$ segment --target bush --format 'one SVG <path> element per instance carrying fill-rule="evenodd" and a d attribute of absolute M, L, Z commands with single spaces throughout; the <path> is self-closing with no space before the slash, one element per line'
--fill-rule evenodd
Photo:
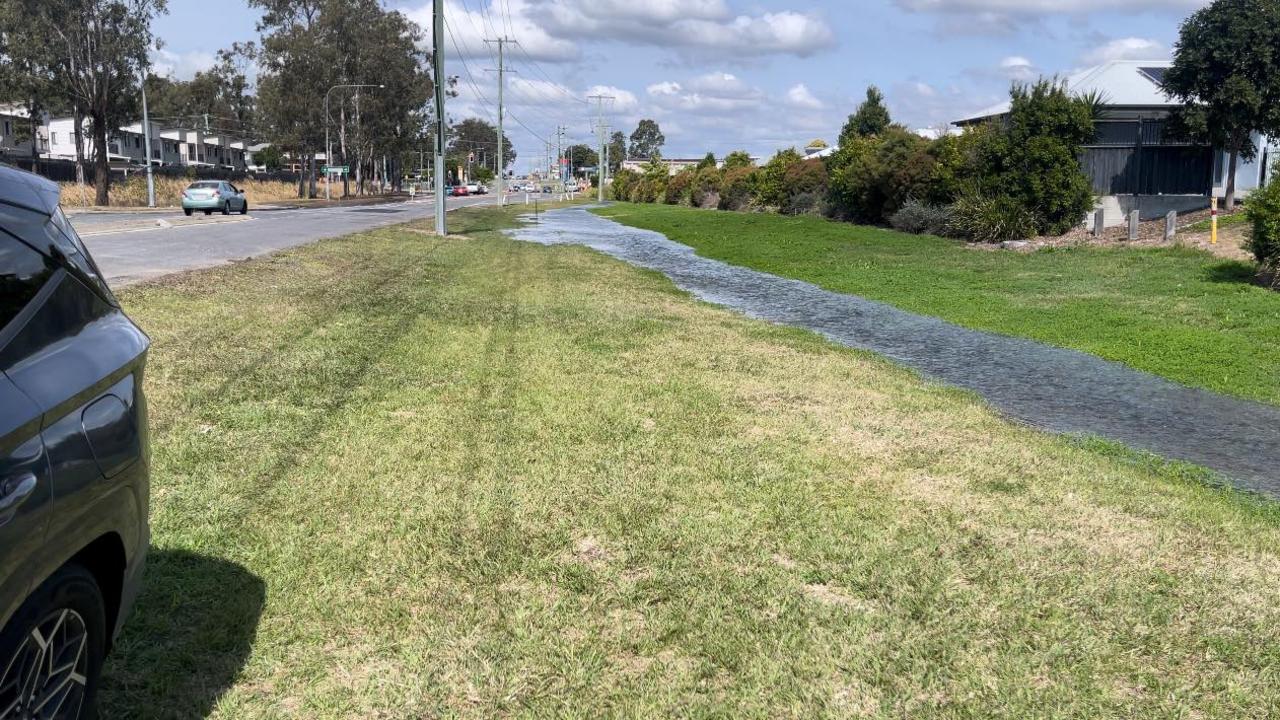
<path fill-rule="evenodd" d="M 1252 228 L 1252 235 L 1247 247 L 1264 270 L 1274 272 L 1280 269 L 1280 176 L 1270 182 L 1265 188 L 1255 191 L 1246 203 L 1245 211 Z"/>
<path fill-rule="evenodd" d="M 910 199 L 895 213 L 890 218 L 890 223 L 895 229 L 912 234 L 929 234 L 942 236 L 951 234 L 952 211 L 950 207 L 944 206 L 930 205 L 914 199 Z"/>
<path fill-rule="evenodd" d="M 952 234 L 980 242 L 995 242 L 1026 239 L 1035 236 L 1041 220 L 1015 198 L 1007 195 L 989 196 L 971 193 L 961 196 L 950 208 L 951 216 L 947 230 Z"/>
<path fill-rule="evenodd" d="M 828 187 L 828 175 L 825 163 L 819 159 L 811 159 L 792 164 L 788 169 L 785 176 L 786 196 L 782 206 L 782 212 L 789 214 L 801 214 L 819 212 L 825 209 L 825 198 Z"/>
<path fill-rule="evenodd" d="M 911 197 L 928 197 L 934 194 L 931 190 L 938 161 L 930 152 L 930 142 L 900 127 L 892 127 L 878 135 L 852 138 L 831 159 L 830 196 L 837 216 L 861 222 L 883 224 Z"/>
<path fill-rule="evenodd" d="M 803 159 L 799 152 L 792 148 L 777 152 L 757 173 L 753 191 L 753 199 L 758 206 L 776 208 L 780 208 L 786 203 L 788 195 L 788 184 L 786 178 L 792 167 L 801 163 Z"/>
<path fill-rule="evenodd" d="M 690 189 L 690 204 L 695 207 L 703 208 L 714 207 L 718 205 L 722 179 L 721 172 L 714 167 L 705 167 L 697 171 Z"/>
<path fill-rule="evenodd" d="M 718 205 L 719 209 L 736 211 L 745 209 L 750 205 L 755 183 L 755 169 L 748 167 L 734 167 L 724 173 Z"/>
<path fill-rule="evenodd" d="M 649 177 L 642 177 L 636 184 L 631 193 L 631 201 L 637 203 L 656 203 L 663 195 L 665 190 L 664 186 L 653 178 Z"/>
<path fill-rule="evenodd" d="M 617 172 L 613 178 L 610 187 L 611 196 L 614 200 L 623 201 L 630 201 L 634 189 L 640 179 L 639 174 L 629 170 L 622 169 Z"/>
<path fill-rule="evenodd" d="M 664 202 L 671 205 L 680 204 L 690 204 L 689 198 L 696 170 L 691 169 L 685 169 L 669 179 L 666 185 L 664 195 Z"/>

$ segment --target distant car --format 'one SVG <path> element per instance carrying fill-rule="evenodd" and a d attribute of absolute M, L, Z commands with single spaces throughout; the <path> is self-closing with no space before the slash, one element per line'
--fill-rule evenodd
<path fill-rule="evenodd" d="M 182 207 L 185 215 L 190 216 L 195 210 L 202 210 L 207 216 L 216 210 L 225 215 L 237 210 L 242 215 L 247 213 L 248 202 L 243 192 L 229 182 L 223 181 L 198 181 L 191 184 L 184 192 L 182 198 Z"/>
<path fill-rule="evenodd" d="M 483 184 L 479 184 L 474 191 L 473 194 L 484 195 L 489 193 L 489 188 Z"/>
<path fill-rule="evenodd" d="M 474 195 L 481 194 L 481 186 L 477 183 L 468 183 L 466 186 L 468 193 Z"/>
<path fill-rule="evenodd" d="M 453 188 L 452 193 L 453 196 L 466 196 L 470 194 L 467 185 L 458 185 Z"/>
<path fill-rule="evenodd" d="M 93 703 L 104 658 L 130 612 L 141 583 L 149 541 L 148 422 L 142 381 L 150 340 L 123 312 L 79 237 L 59 207 L 59 187 L 45 179 L 0 164 L 0 718 L 96 718 Z"/>

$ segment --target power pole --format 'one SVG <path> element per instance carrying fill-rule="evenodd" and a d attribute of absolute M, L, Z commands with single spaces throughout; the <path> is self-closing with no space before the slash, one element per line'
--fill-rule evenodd
<path fill-rule="evenodd" d="M 504 61 L 504 46 L 516 42 L 504 36 L 494 40 L 485 39 L 485 44 L 496 43 L 498 50 L 498 66 L 496 70 L 498 78 L 497 146 L 497 190 L 500 206 L 505 204 L 505 160 L 504 127 L 504 98 L 505 72 L 515 72 L 506 69 Z"/>
<path fill-rule="evenodd" d="M 433 0 L 433 60 L 436 121 L 434 167 L 435 215 L 435 227 L 437 234 L 443 236 L 447 234 L 444 189 L 445 163 L 445 137 L 446 133 L 445 98 L 446 79 L 444 71 L 444 45 L 443 38 L 445 33 L 443 9 L 444 0 Z"/>
<path fill-rule="evenodd" d="M 604 202 L 605 170 L 607 166 L 606 159 L 606 141 L 603 111 L 605 100 L 614 100 L 615 96 L 599 94 L 588 97 L 597 102 L 597 119 L 596 126 L 598 138 L 598 159 L 597 168 L 598 202 Z"/>
<path fill-rule="evenodd" d="M 141 84 L 141 95 L 146 166 L 146 175 L 148 199 L 148 207 L 156 208 L 155 190 L 152 161 L 151 144 L 151 131 L 145 86 L 145 71 Z M 38 139 L 34 139 L 33 148 L 38 148 Z M 32 154 L 38 155 L 38 152 Z"/>
<path fill-rule="evenodd" d="M 563 152 L 563 139 L 566 129 L 564 126 L 557 126 L 556 131 L 556 144 L 557 148 L 556 165 L 556 172 L 563 191 L 565 183 L 565 166 Z"/>

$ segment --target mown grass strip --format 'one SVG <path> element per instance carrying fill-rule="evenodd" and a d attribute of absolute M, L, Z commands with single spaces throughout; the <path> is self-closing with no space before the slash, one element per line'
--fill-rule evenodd
<path fill-rule="evenodd" d="M 1007 424 L 968 394 L 933 385 L 874 357 L 834 346 L 811 334 L 756 322 L 692 300 L 663 280 L 580 248 L 528 246 L 498 235 L 521 209 L 466 211 L 454 223 L 464 235 L 441 240 L 410 226 L 362 234 L 124 292 L 122 301 L 155 340 L 149 381 L 154 445 L 154 558 L 137 612 L 108 666 L 102 699 L 108 717 L 748 716 L 993 717 L 1171 716 L 1258 717 L 1280 703 L 1280 513 L 1274 504 L 1184 478 L 1182 470 Z"/>

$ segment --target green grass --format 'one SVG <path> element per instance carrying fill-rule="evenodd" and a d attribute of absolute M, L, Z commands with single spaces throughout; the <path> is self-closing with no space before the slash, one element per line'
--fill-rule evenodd
<path fill-rule="evenodd" d="M 1249 224 L 1248 215 L 1243 211 L 1239 211 L 1231 214 L 1219 216 L 1218 223 L 1220 229 Z M 1212 228 L 1212 219 L 1205 219 L 1194 223 L 1190 224 L 1183 228 L 1183 232 L 1209 232 Z"/>
<path fill-rule="evenodd" d="M 692 246 L 700 255 L 806 281 L 835 291 L 856 294 L 969 327 L 1036 339 L 1053 345 L 1081 350 L 1190 385 L 1280 405 L 1280 294 L 1252 285 L 1253 267 L 1190 249 L 1073 248 L 1024 253 L 978 251 L 951 240 L 831 222 L 818 218 L 712 212 L 670 206 L 619 204 L 596 212 L 627 224 L 660 232 L 677 241 Z"/>
<path fill-rule="evenodd" d="M 124 291 L 122 302 L 154 339 L 147 380 L 153 429 L 153 555 L 136 613 L 105 670 L 104 717 L 331 718 L 520 717 L 1265 717 L 1280 703 L 1280 513 L 1277 506 L 1201 483 L 1195 471 L 1151 462 L 1106 444 L 1069 442 L 1006 423 L 972 396 L 932 384 L 877 358 L 693 301 L 665 280 L 583 249 L 526 245 L 499 236 L 516 211 L 474 210 L 453 217 L 470 236 L 442 240 L 413 228 L 388 228 Z"/>

